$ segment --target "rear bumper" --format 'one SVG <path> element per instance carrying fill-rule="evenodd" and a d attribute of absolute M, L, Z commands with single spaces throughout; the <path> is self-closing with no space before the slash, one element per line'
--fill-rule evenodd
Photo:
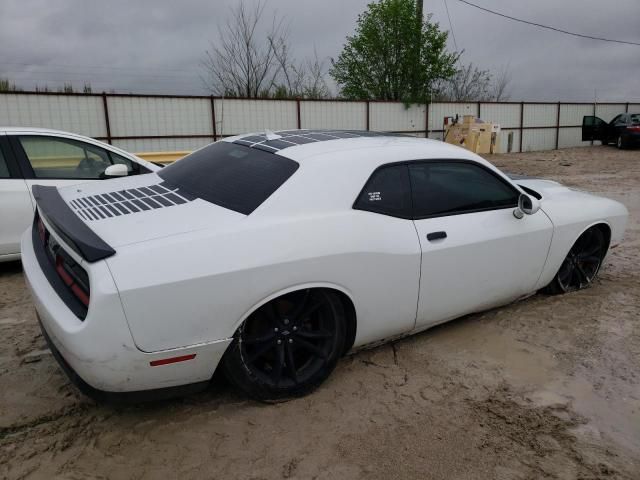
<path fill-rule="evenodd" d="M 23 268 L 27 284 L 30 290 L 44 335 L 55 357 L 73 382 L 86 394 L 104 400 L 115 400 L 120 396 L 125 400 L 135 401 L 158 398 L 184 393 L 184 385 L 188 390 L 202 388 L 211 378 L 231 339 L 149 353 L 139 350 L 133 341 L 115 285 L 104 261 L 91 264 L 91 301 L 86 318 L 82 321 L 68 308 L 53 288 L 40 267 L 34 250 L 31 232 L 27 231 L 23 236 L 21 247 Z M 152 366 L 152 362 L 181 356 L 194 356 L 188 361 Z"/>
<path fill-rule="evenodd" d="M 209 382 L 207 381 L 178 386 L 147 390 L 120 392 L 113 392 L 96 389 L 83 380 L 78 374 L 66 361 L 50 338 L 38 314 L 37 315 L 39 324 L 44 338 L 55 359 L 70 380 L 81 392 L 99 402 L 120 403 L 135 403 L 161 400 L 178 396 L 186 395 L 199 392 L 203 390 L 208 386 Z"/>

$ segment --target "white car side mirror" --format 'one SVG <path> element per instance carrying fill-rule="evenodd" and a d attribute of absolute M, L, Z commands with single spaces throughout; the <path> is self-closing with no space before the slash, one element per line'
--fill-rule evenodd
<path fill-rule="evenodd" d="M 126 165 L 122 164 L 115 164 L 106 168 L 104 172 L 104 176 L 109 177 L 119 177 L 128 175 L 128 170 Z"/>
<path fill-rule="evenodd" d="M 532 215 L 536 213 L 540 208 L 540 204 L 538 200 L 527 195 L 523 193 L 521 193 L 518 199 L 518 206 L 514 209 L 513 214 L 516 218 L 520 219 L 524 217 L 524 215 Z"/>

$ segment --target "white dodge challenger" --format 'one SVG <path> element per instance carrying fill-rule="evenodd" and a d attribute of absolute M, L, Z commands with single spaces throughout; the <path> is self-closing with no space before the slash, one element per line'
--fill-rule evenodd
<path fill-rule="evenodd" d="M 203 148 L 156 173 L 61 188 L 33 186 L 37 209 L 33 227 L 22 236 L 22 262 L 46 340 L 63 369 L 83 392 L 105 400 L 158 398 L 205 387 L 218 367 L 245 393 L 260 400 L 277 400 L 307 393 L 327 378 L 342 355 L 353 349 L 417 332 L 456 317 L 502 305 L 544 289 L 556 294 L 586 287 L 593 281 L 607 252 L 621 241 L 629 213 L 621 203 L 564 187 L 553 181 L 510 177 L 470 151 L 436 141 L 368 132 L 320 130 L 296 130 L 231 137 Z"/>

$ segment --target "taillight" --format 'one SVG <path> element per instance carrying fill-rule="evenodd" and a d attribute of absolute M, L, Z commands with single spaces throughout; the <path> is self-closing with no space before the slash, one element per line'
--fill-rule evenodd
<path fill-rule="evenodd" d="M 38 232 L 40 239 L 44 245 L 45 241 L 46 243 L 46 230 L 44 225 L 41 219 L 39 218 L 38 217 L 37 224 Z"/>
<path fill-rule="evenodd" d="M 41 218 L 37 210 L 32 229 L 32 235 L 34 247 L 39 262 L 51 284 L 63 301 L 80 320 L 85 320 L 90 302 L 90 285 L 88 273 L 72 256 L 68 254 L 51 234 Z"/>
<path fill-rule="evenodd" d="M 59 254 L 56 258 L 56 270 L 58 274 L 62 279 L 65 284 L 69 287 L 74 283 L 73 279 L 64 268 L 64 260 Z"/>
<path fill-rule="evenodd" d="M 56 271 L 65 284 L 80 302 L 87 307 L 89 306 L 90 298 L 90 293 L 88 290 L 87 279 L 80 279 L 80 272 L 76 272 L 72 265 L 68 265 L 70 261 L 75 265 L 72 259 L 67 260 L 61 255 L 56 255 L 55 261 L 56 267 Z"/>
<path fill-rule="evenodd" d="M 74 284 L 70 287 L 75 296 L 87 307 L 89 306 L 90 298 L 88 294 L 77 285 L 79 284 Z"/>
<path fill-rule="evenodd" d="M 632 126 L 628 126 L 626 127 L 628 131 L 629 130 L 635 132 L 640 132 L 640 125 L 636 125 Z"/>

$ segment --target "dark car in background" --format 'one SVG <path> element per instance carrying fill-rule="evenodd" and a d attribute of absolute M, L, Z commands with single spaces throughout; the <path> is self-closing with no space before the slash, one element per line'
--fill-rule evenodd
<path fill-rule="evenodd" d="M 618 115 L 609 123 L 595 116 L 584 116 L 582 126 L 582 140 L 587 141 L 600 140 L 603 145 L 607 145 L 613 141 L 619 149 L 640 145 L 640 113 L 623 113 Z"/>

